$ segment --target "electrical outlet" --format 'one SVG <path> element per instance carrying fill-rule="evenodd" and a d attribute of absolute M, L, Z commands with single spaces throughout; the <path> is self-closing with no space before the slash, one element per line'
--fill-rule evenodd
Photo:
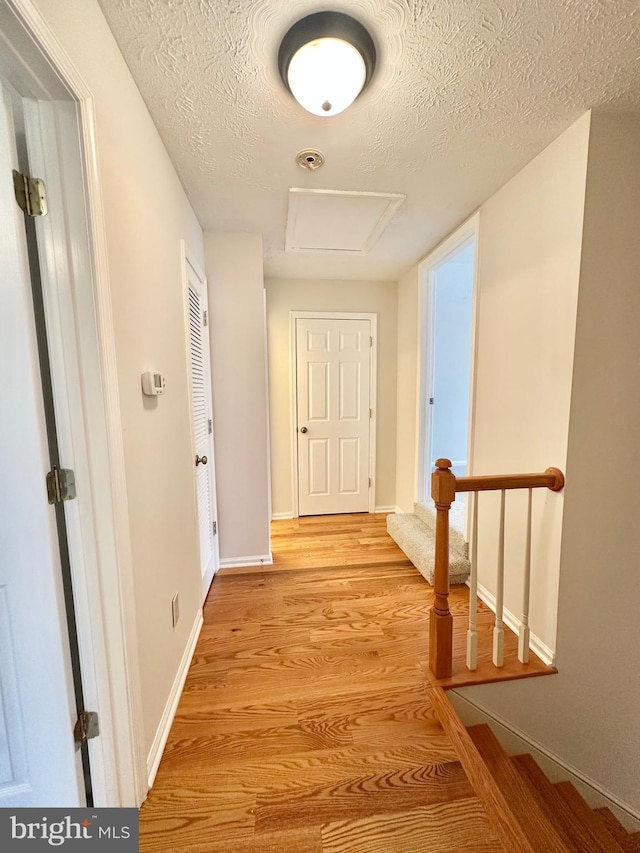
<path fill-rule="evenodd" d="M 180 594 L 176 593 L 173 598 L 171 603 L 172 611 L 172 622 L 174 628 L 178 623 L 180 614 L 179 601 L 179 595 Z"/>

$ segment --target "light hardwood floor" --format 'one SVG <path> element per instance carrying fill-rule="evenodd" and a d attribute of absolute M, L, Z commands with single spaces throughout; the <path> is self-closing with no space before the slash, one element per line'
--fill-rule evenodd
<path fill-rule="evenodd" d="M 384 515 L 350 515 L 275 522 L 273 526 L 273 567 L 222 570 L 216 578 L 205 607 L 205 623 L 155 784 L 141 812 L 141 851 L 272 853 L 418 853 L 422 851 L 497 851 L 502 849 L 437 717 L 431 699 L 435 688 L 426 664 L 431 589 L 387 534 Z M 454 587 L 451 606 L 462 629 L 468 588 Z M 482 608 L 482 648 L 490 646 L 489 613 Z M 463 654 L 462 644 L 456 644 L 459 659 Z"/>

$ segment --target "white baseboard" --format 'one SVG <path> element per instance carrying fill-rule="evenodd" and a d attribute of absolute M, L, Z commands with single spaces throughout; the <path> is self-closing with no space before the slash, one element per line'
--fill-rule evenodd
<path fill-rule="evenodd" d="M 607 806 L 631 833 L 640 830 L 640 814 L 635 811 L 626 803 L 620 800 L 586 775 L 500 716 L 487 709 L 479 703 L 461 695 L 458 689 L 448 690 L 448 695 L 462 721 L 466 725 L 485 723 L 489 725 L 505 750 L 510 754 L 531 753 L 548 778 L 553 782 L 567 779 L 571 781 L 591 807 Z"/>
<path fill-rule="evenodd" d="M 171 728 L 182 692 L 189 668 L 203 624 L 203 615 L 200 609 L 197 614 L 179 666 L 155 736 L 147 758 L 147 765 L 148 787 L 152 787 Z"/>
<path fill-rule="evenodd" d="M 220 560 L 220 568 L 229 568 L 250 566 L 273 565 L 273 557 L 270 551 L 267 555 L 258 555 L 242 557 L 225 558 Z"/>
<path fill-rule="evenodd" d="M 532 651 L 547 665 L 551 666 L 555 665 L 555 652 L 538 638 L 533 632 L 531 632 L 529 646 Z M 477 590 L 478 597 L 495 613 L 496 607 L 496 600 L 494 595 L 487 589 L 482 584 L 478 583 Z M 518 635 L 521 622 L 513 613 L 506 608 L 503 608 L 503 621 L 508 628 Z M 465 583 L 469 586 L 469 580 Z"/>
<path fill-rule="evenodd" d="M 379 507 L 375 507 L 374 512 L 376 514 L 381 513 L 379 514 L 386 513 L 394 513 L 398 511 L 397 507 L 393 506 L 381 506 Z"/>

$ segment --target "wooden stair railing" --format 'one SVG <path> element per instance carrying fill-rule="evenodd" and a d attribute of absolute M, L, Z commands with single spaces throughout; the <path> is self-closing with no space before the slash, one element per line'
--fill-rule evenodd
<path fill-rule="evenodd" d="M 542 473 L 456 477 L 452 472 L 450 460 L 444 458 L 436 460 L 436 469 L 432 475 L 432 495 L 436 510 L 436 525 L 434 587 L 435 600 L 430 612 L 430 642 L 429 667 L 436 678 L 448 678 L 452 676 L 453 621 L 449 606 L 449 510 L 457 492 L 474 492 L 473 507 L 469 629 L 467 635 L 467 667 L 473 671 L 477 665 L 477 533 L 478 525 L 477 492 L 499 490 L 501 495 L 496 601 L 496 621 L 494 629 L 493 662 L 498 667 L 503 665 L 504 647 L 503 608 L 504 578 L 504 527 L 506 490 L 527 488 L 529 492 L 525 557 L 525 572 L 522 621 L 519 637 L 519 659 L 525 664 L 528 660 L 529 638 L 528 622 L 531 554 L 531 533 L 532 489 L 546 488 L 556 492 L 564 488 L 564 475 L 558 468 L 548 468 Z"/>

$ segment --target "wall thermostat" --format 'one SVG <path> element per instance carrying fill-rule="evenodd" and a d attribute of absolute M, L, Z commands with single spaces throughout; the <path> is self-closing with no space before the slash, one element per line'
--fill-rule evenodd
<path fill-rule="evenodd" d="M 142 389 L 144 394 L 148 396 L 156 396 L 164 393 L 165 387 L 165 379 L 163 374 L 149 371 L 142 374 Z"/>

